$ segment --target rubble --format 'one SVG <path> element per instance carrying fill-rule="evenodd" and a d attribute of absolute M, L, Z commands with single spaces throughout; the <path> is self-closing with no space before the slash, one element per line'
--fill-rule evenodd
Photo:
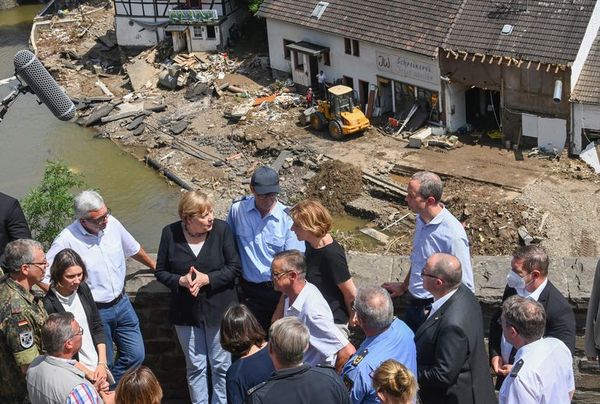
<path fill-rule="evenodd" d="M 51 72 L 76 100 L 80 125 L 97 127 L 102 134 L 130 150 L 184 189 L 203 188 L 215 196 L 215 214 L 223 218 L 231 199 L 247 192 L 249 176 L 258 165 L 270 165 L 279 171 L 283 190 L 280 198 L 289 205 L 302 198 L 317 198 L 335 215 L 352 214 L 368 220 L 368 233 L 386 236 L 385 245 L 378 245 L 347 233 L 336 233 L 336 238 L 348 248 L 399 254 L 410 254 L 415 218 L 403 203 L 410 174 L 391 170 L 399 160 L 383 158 L 387 151 L 367 147 L 357 152 L 365 155 L 369 163 L 361 166 L 359 162 L 344 163 L 329 155 L 327 147 L 319 149 L 313 144 L 322 136 L 304 127 L 310 115 L 304 96 L 297 93 L 293 82 L 272 80 L 267 56 L 229 52 L 211 53 L 200 52 L 174 54 L 170 42 L 165 42 L 144 51 L 130 51 L 111 46 L 115 39 L 111 9 L 86 17 L 71 15 L 72 23 L 51 23 L 39 28 L 40 57 Z M 465 225 L 473 255 L 507 255 L 524 240 L 538 242 L 547 238 L 548 225 L 555 219 L 548 211 L 541 211 L 512 197 L 504 199 L 499 196 L 513 189 L 455 175 L 445 179 L 444 200 L 449 210 Z M 373 118 L 374 125 L 384 127 L 363 136 L 393 137 L 394 148 L 403 149 L 402 143 L 422 147 L 408 153 L 423 153 L 425 148 L 450 154 L 463 145 L 457 137 L 430 123 L 425 126 L 420 107 L 416 107 L 386 121 L 385 117 Z M 566 178 L 598 179 L 584 162 L 560 158 L 552 160 L 554 173 Z M 355 143 L 339 142 L 351 151 Z"/>

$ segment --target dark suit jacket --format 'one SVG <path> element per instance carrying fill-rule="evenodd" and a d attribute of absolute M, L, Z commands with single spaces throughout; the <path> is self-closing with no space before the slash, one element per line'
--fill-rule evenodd
<path fill-rule="evenodd" d="M 419 327 L 415 335 L 415 340 L 417 351 L 418 380 L 420 387 L 419 394 L 422 404 L 487 404 L 497 402 L 494 392 L 484 345 L 483 321 L 480 305 L 472 292 L 465 286 L 461 284 L 455 294 Z"/>
<path fill-rule="evenodd" d="M 105 343 L 105 336 L 103 324 L 89 287 L 85 282 L 82 282 L 76 292 L 79 296 L 82 305 L 84 309 L 94 345 Z M 43 300 L 44 306 L 48 314 L 65 312 L 65 310 L 52 289 L 50 289 Z M 75 359 L 78 359 L 76 355 Z"/>
<path fill-rule="evenodd" d="M 0 255 L 2 254 L 7 244 L 11 241 L 18 239 L 24 238 L 31 239 L 31 233 L 20 205 L 17 200 L 3 193 L 0 193 Z"/>
<path fill-rule="evenodd" d="M 546 312 L 546 322 L 545 337 L 554 337 L 561 340 L 574 354 L 575 346 L 576 326 L 574 313 L 571 306 L 556 287 L 549 281 L 541 293 L 538 301 L 544 308 Z M 494 356 L 500 355 L 500 350 L 502 331 L 502 327 L 497 321 L 501 314 L 501 310 L 498 310 L 492 318 L 490 325 L 489 348 L 490 358 Z M 506 286 L 502 300 L 503 303 L 507 298 L 516 294 L 516 290 Z"/>
<path fill-rule="evenodd" d="M 226 222 L 215 218 L 212 228 L 205 241 L 197 257 L 193 252 L 186 241 L 183 231 L 181 221 L 170 224 L 163 229 L 157 257 L 156 278 L 172 290 L 169 314 L 169 319 L 172 324 L 183 325 L 199 326 L 203 323 L 214 326 L 218 326 L 226 309 L 238 301 L 235 286 L 235 282 L 241 271 L 241 265 L 232 232 Z M 193 297 L 187 289 L 179 286 L 179 278 L 189 272 L 191 266 L 208 275 L 210 283 L 202 288 L 197 297 Z"/>

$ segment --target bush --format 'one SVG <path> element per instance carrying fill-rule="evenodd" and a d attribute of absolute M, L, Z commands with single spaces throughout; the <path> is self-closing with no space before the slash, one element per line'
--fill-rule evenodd
<path fill-rule="evenodd" d="M 54 239 L 74 216 L 73 205 L 73 188 L 79 188 L 85 185 L 81 175 L 74 173 L 62 161 L 48 161 L 40 185 L 32 189 L 22 201 L 23 209 L 34 239 L 42 243 L 47 251 Z"/>

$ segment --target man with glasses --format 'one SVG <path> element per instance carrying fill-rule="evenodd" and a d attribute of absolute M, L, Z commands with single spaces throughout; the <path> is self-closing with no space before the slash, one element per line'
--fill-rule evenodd
<path fill-rule="evenodd" d="M 354 316 L 351 320 L 354 325 L 358 325 L 363 331 L 366 338 L 356 352 L 345 364 L 342 373 L 343 380 L 350 392 L 351 403 L 379 403 L 380 400 L 373 386 L 371 375 L 386 359 L 393 359 L 403 364 L 415 375 L 417 371 L 416 351 L 413 332 L 404 322 L 394 317 L 393 310 L 393 303 L 389 294 L 385 289 L 377 286 L 365 286 L 358 289 L 353 307 Z"/>
<path fill-rule="evenodd" d="M 274 312 L 280 298 L 280 293 L 274 290 L 271 281 L 270 266 L 275 254 L 282 251 L 294 249 L 301 251 L 305 251 L 305 245 L 299 241 L 291 228 L 293 221 L 286 212 L 286 206 L 277 200 L 277 195 L 281 192 L 278 173 L 271 168 L 263 166 L 256 169 L 251 178 L 250 189 L 252 196 L 242 197 L 234 200 L 227 217 L 227 222 L 233 231 L 242 263 L 242 275 L 240 282 L 242 293 L 241 300 L 253 313 L 265 331 L 269 330 Z"/>
<path fill-rule="evenodd" d="M 27 372 L 27 387 L 31 404 L 63 403 L 72 404 L 95 404 L 102 403 L 106 404 L 114 402 L 114 395 L 107 392 L 109 386 L 107 382 L 95 386 L 86 379 L 84 372 L 76 367 L 76 362 L 73 358 L 81 348 L 83 331 L 71 312 L 51 313 L 42 328 L 41 338 L 46 354 L 38 357 L 31 364 Z"/>
<path fill-rule="evenodd" d="M 544 337 L 554 337 L 560 340 L 574 353 L 575 347 L 576 326 L 574 313 L 571 306 L 562 294 L 548 279 L 549 258 L 546 252 L 542 247 L 534 245 L 520 247 L 514 252 L 510 270 L 507 276 L 507 283 L 502 300 L 503 302 L 510 296 L 517 295 L 537 301 L 543 306 L 546 314 Z M 489 352 L 492 369 L 497 375 L 496 388 L 499 389 L 505 377 L 510 373 L 516 352 L 516 348 L 511 345 L 503 335 L 502 329 L 496 320 L 500 318 L 500 309 L 491 319 L 489 338 Z"/>
<path fill-rule="evenodd" d="M 279 252 L 274 257 L 271 267 L 272 282 L 275 289 L 284 294 L 284 308 L 283 313 L 284 317 L 296 317 L 307 326 L 310 334 L 310 345 L 304 356 L 304 361 L 312 366 L 321 365 L 335 366 L 337 372 L 341 373 L 342 368 L 350 356 L 355 353 L 355 348 L 346 338 L 340 329 L 334 324 L 333 315 L 328 304 L 317 287 L 305 280 L 306 266 L 302 253 L 296 250 Z"/>
<path fill-rule="evenodd" d="M 546 314 L 541 303 L 531 299 L 515 295 L 506 299 L 502 306 L 501 325 L 504 336 L 517 350 L 514 365 L 502 384 L 499 395 L 500 404 L 521 403 L 547 403 L 566 404 L 570 403 L 575 389 L 572 355 L 567 346 L 559 339 L 552 337 L 544 337 L 546 326 Z"/>
<path fill-rule="evenodd" d="M 154 270 L 156 263 L 117 219 L 111 215 L 103 199 L 97 192 L 89 190 L 82 192 L 74 198 L 74 207 L 76 219 L 57 236 L 48 252 L 48 259 L 51 263 L 56 254 L 66 248 L 71 248 L 79 254 L 85 263 L 88 275 L 86 281 L 90 288 L 104 326 L 109 367 L 117 383 L 129 368 L 141 365 L 145 357 L 144 345 L 137 316 L 125 292 L 126 257 L 130 257 Z M 112 340 L 118 349 L 117 361 L 113 363 L 114 357 Z M 49 282 L 50 277 L 48 273 L 45 278 L 45 282 Z"/>
<path fill-rule="evenodd" d="M 422 270 L 423 286 L 433 297 L 434 301 L 428 312 L 428 317 L 415 334 L 415 341 L 417 352 L 417 378 L 420 386 L 419 395 L 422 404 L 460 403 L 465 404 L 484 404 L 496 402 L 484 346 L 484 337 L 482 313 L 479 303 L 469 288 L 461 283 L 462 274 L 460 261 L 453 255 L 438 253 L 431 256 Z"/>
<path fill-rule="evenodd" d="M 48 265 L 42 246 L 39 242 L 28 239 L 20 239 L 8 243 L 5 249 L 3 257 L 7 274 L 0 278 L 0 380 L 2 384 L 0 391 L 0 403 L 7 404 L 21 404 L 27 394 L 24 375 L 29 365 L 41 352 L 40 336 L 42 326 L 47 317 L 42 301 L 43 293 L 39 290 L 32 290 L 35 284 L 42 280 Z"/>

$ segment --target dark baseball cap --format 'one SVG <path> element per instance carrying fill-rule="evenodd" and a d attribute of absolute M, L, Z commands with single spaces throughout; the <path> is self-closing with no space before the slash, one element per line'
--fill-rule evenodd
<path fill-rule="evenodd" d="M 276 171 L 269 167 L 263 166 L 255 170 L 252 176 L 251 180 L 251 184 L 253 187 L 256 194 L 261 195 L 272 193 L 280 193 L 281 189 L 279 185 L 279 177 Z"/>

